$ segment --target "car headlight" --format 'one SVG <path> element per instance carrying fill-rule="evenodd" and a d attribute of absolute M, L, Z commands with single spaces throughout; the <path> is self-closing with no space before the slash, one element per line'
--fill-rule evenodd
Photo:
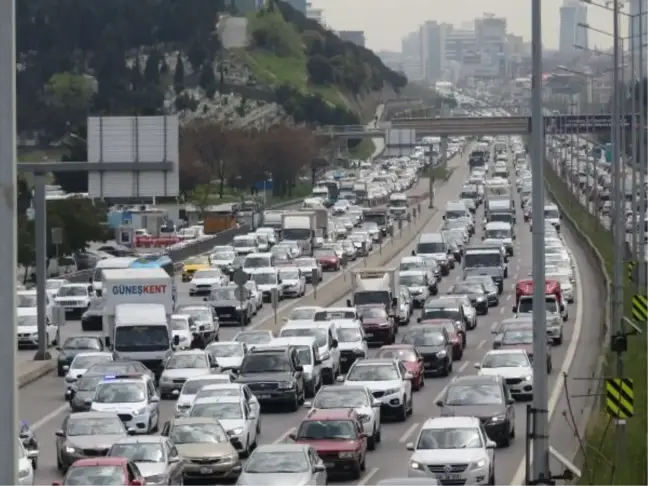
<path fill-rule="evenodd" d="M 290 389 L 294 388 L 295 385 L 294 382 L 281 382 L 278 384 L 278 388 L 281 389 Z"/>
<path fill-rule="evenodd" d="M 340 451 L 339 456 L 341 459 L 352 459 L 356 456 L 355 452 L 341 452 Z"/>
<path fill-rule="evenodd" d="M 488 462 L 485 458 L 481 458 L 475 462 L 473 468 L 477 469 L 481 468 L 486 467 Z"/>
<path fill-rule="evenodd" d="M 134 410 L 133 411 L 133 415 L 136 416 L 144 414 L 148 411 L 148 408 L 145 406 Z"/>
<path fill-rule="evenodd" d="M 440 350 L 442 351 L 437 352 L 437 356 L 441 358 L 444 358 L 447 354 L 445 350 Z"/>
<path fill-rule="evenodd" d="M 147 476 L 146 478 L 146 482 L 149 483 L 156 484 L 165 482 L 166 478 L 164 474 L 158 474 L 160 475 Z"/>
<path fill-rule="evenodd" d="M 411 461 L 410 466 L 411 469 L 420 470 L 424 470 L 424 465 L 416 461 Z"/>
<path fill-rule="evenodd" d="M 66 446 L 65 448 L 65 452 L 69 454 L 74 454 L 76 452 L 76 448 L 71 446 Z"/>
<path fill-rule="evenodd" d="M 369 422 L 370 418 L 372 418 L 368 415 L 360 414 L 358 416 L 359 421 L 364 424 L 365 423 Z"/>
<path fill-rule="evenodd" d="M 356 356 L 360 357 L 364 357 L 365 356 L 365 352 L 364 349 L 360 348 L 357 348 L 353 350 L 353 352 Z"/>
<path fill-rule="evenodd" d="M 477 302 L 483 302 L 485 301 L 484 297 L 480 296 L 476 298 Z"/>
<path fill-rule="evenodd" d="M 531 382 L 533 380 L 533 376 L 531 375 L 529 375 L 524 378 L 524 381 L 529 382 Z"/>
<path fill-rule="evenodd" d="M 490 422 L 497 423 L 502 422 L 506 420 L 506 414 L 501 414 L 494 416 L 489 419 Z"/>
<path fill-rule="evenodd" d="M 28 469 L 23 469 L 19 470 L 19 479 L 23 479 L 28 477 L 31 473 L 31 468 L 26 468 Z"/>
<path fill-rule="evenodd" d="M 227 431 L 227 434 L 230 436 L 237 436 L 241 434 L 242 434 L 244 429 L 242 427 L 238 427 Z"/>
<path fill-rule="evenodd" d="M 396 394 L 400 392 L 400 389 L 398 388 L 393 388 L 384 391 L 384 396 L 386 396 Z"/>

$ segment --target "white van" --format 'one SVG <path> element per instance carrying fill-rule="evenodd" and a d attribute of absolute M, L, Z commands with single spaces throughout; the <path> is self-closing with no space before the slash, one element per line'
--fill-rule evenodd
<path fill-rule="evenodd" d="M 406 195 L 402 193 L 394 193 L 389 197 L 388 210 L 393 217 L 397 219 L 402 219 L 406 217 L 408 210 L 408 200 Z"/>
<path fill-rule="evenodd" d="M 254 233 L 243 235 L 238 235 L 234 237 L 232 244 L 234 250 L 237 255 L 247 255 L 253 253 L 257 251 L 257 239 Z"/>
<path fill-rule="evenodd" d="M 242 267 L 245 272 L 249 275 L 255 274 L 258 270 L 264 270 L 270 267 L 275 267 L 275 259 L 274 254 L 270 253 L 262 252 L 264 253 L 251 253 L 246 256 L 243 262 Z"/>
<path fill-rule="evenodd" d="M 320 359 L 319 350 L 315 337 L 306 336 L 304 337 L 279 337 L 272 340 L 271 342 L 259 347 L 266 348 L 290 346 L 295 348 L 301 364 L 304 369 L 304 375 L 306 387 L 306 395 L 313 397 L 323 384 L 322 377 L 322 360 Z"/>
<path fill-rule="evenodd" d="M 110 269 L 125 269 L 130 268 L 131 264 L 138 258 L 132 257 L 115 257 L 99 261 L 96 265 L 91 280 L 92 285 L 97 297 L 102 297 L 103 279 L 103 270 Z"/>

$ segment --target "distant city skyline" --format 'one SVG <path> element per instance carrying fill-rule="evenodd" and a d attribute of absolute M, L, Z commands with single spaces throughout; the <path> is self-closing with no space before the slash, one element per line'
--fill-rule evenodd
<path fill-rule="evenodd" d="M 400 51 L 402 38 L 410 32 L 417 30 L 422 23 L 429 20 L 450 23 L 457 27 L 464 27 L 486 12 L 507 19 L 507 29 L 510 34 L 521 35 L 526 42 L 530 41 L 531 19 L 531 0 L 454 0 L 442 4 L 441 10 L 438 3 L 427 0 L 402 0 L 398 2 L 382 0 L 356 0 L 352 2 L 340 0 L 310 0 L 312 7 L 322 9 L 324 19 L 331 28 L 337 30 L 364 30 L 367 47 L 375 51 Z M 560 26 L 559 18 L 561 6 L 564 0 L 543 0 L 543 46 L 548 49 L 558 49 Z M 612 13 L 599 7 L 585 4 L 587 8 L 588 23 L 593 27 L 608 31 L 612 30 Z M 611 46 L 611 38 L 603 34 L 589 31 L 589 46 L 605 49 Z M 627 22 L 624 18 L 621 23 L 622 35 L 627 35 Z"/>

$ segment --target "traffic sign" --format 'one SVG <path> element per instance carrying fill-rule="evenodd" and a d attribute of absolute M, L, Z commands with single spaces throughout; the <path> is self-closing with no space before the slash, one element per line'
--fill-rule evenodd
<path fill-rule="evenodd" d="M 234 273 L 233 277 L 234 283 L 240 287 L 244 286 L 247 282 L 249 279 L 247 274 L 242 268 L 238 268 Z"/>
<path fill-rule="evenodd" d="M 626 378 L 610 378 L 605 380 L 606 398 L 606 409 L 609 416 L 618 419 L 626 419 L 633 416 L 634 393 L 633 386 L 633 380 Z"/>
<path fill-rule="evenodd" d="M 645 324 L 648 319 L 648 299 L 645 295 L 635 294 L 632 298 L 632 315 L 635 320 L 640 324 Z"/>
<path fill-rule="evenodd" d="M 612 114 L 573 114 L 571 115 L 550 115 L 544 117 L 544 129 L 546 133 L 569 133 L 574 134 L 592 131 L 608 130 L 612 128 Z M 632 120 L 632 114 L 624 115 L 621 121 L 621 127 L 626 128 L 630 127 Z"/>

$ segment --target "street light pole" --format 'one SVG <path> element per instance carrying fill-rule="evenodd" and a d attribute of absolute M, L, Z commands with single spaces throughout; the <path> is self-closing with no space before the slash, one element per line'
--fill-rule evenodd
<path fill-rule="evenodd" d="M 645 111 L 646 97 L 646 86 L 644 83 L 646 79 L 646 73 L 644 70 L 644 51 L 645 47 L 644 40 L 644 14 L 644 1 L 639 1 L 639 36 L 641 40 L 639 44 L 639 107 L 639 157 L 638 155 L 639 167 L 640 195 L 639 199 L 640 215 L 641 233 L 645 233 L 645 226 L 647 223 L 648 213 L 646 209 L 646 192 L 645 188 L 646 174 L 646 150 L 645 146 L 646 142 L 646 115 Z M 646 282 L 647 276 L 645 275 L 646 259 L 646 254 L 645 237 L 640 237 L 638 243 L 638 258 L 641 279 L 639 279 L 642 283 Z"/>
<path fill-rule="evenodd" d="M 544 205 L 544 121 L 542 103 L 542 71 L 543 67 L 542 52 L 542 0 L 532 0 L 532 68 L 531 119 L 532 213 L 532 245 L 533 265 L 532 269 L 533 287 L 533 314 L 534 390 L 532 407 L 533 411 L 533 460 L 532 467 L 534 484 L 550 483 L 548 428 L 548 377 L 546 371 L 547 344 L 545 292 Z"/>
<path fill-rule="evenodd" d="M 630 97 L 631 99 L 630 107 L 631 119 L 631 134 L 632 182 L 632 193 L 633 197 L 631 217 L 632 230 L 631 235 L 631 248 L 634 260 L 638 261 L 638 240 L 637 209 L 634 199 L 637 195 L 637 164 L 638 160 L 637 151 L 638 136 L 637 129 L 637 120 L 636 115 L 638 111 L 636 102 L 637 94 L 636 88 L 637 82 L 635 69 L 636 67 L 636 54 L 635 50 L 637 33 L 633 30 L 630 42 L 631 72 Z M 643 44 L 643 39 L 639 38 L 639 45 Z M 633 18 L 632 24 L 636 23 Z"/>

